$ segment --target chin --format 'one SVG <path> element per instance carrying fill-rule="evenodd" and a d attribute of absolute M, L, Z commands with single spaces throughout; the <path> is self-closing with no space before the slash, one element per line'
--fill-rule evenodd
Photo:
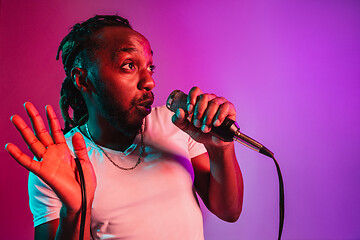
<path fill-rule="evenodd" d="M 127 117 L 127 119 L 120 119 L 120 121 L 118 123 L 120 124 L 119 128 L 120 127 L 122 131 L 123 132 L 130 135 L 137 134 L 142 126 L 144 121 L 143 121 L 146 116 L 150 113 L 150 111 L 146 114 L 142 113 L 132 114 L 131 117 Z"/>

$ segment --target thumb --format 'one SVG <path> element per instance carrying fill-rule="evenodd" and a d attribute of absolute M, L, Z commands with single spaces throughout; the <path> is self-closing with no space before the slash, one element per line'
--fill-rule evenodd
<path fill-rule="evenodd" d="M 174 125 L 175 125 L 179 128 L 185 132 L 186 132 L 191 135 L 191 133 L 198 131 L 196 128 L 187 118 L 184 110 L 180 108 L 178 108 L 175 113 L 172 117 L 172 121 Z"/>
<path fill-rule="evenodd" d="M 74 150 L 76 156 L 79 160 L 84 174 L 86 184 L 87 194 L 91 194 L 91 197 L 89 197 L 89 200 L 93 198 L 93 193 L 96 187 L 96 178 L 94 170 L 92 165 L 88 156 L 87 150 L 84 138 L 83 137 L 80 133 L 75 133 L 72 139 Z"/>
<path fill-rule="evenodd" d="M 88 157 L 86 145 L 83 136 L 79 133 L 75 133 L 72 139 L 72 142 L 74 149 L 75 154 L 77 158 L 81 161 L 89 162 L 89 158 Z"/>
<path fill-rule="evenodd" d="M 172 117 L 172 121 L 175 126 L 176 124 L 176 126 L 184 131 L 186 131 L 186 130 L 188 127 L 189 122 L 187 121 L 186 120 L 185 113 L 183 109 L 179 108 L 178 108 L 175 113 Z"/>

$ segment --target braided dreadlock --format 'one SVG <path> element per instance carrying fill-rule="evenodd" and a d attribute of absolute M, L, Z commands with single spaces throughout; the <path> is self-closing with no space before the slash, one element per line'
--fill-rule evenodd
<path fill-rule="evenodd" d="M 63 66 L 66 74 L 60 93 L 61 97 L 59 102 L 61 111 L 65 124 L 64 133 L 66 133 L 76 126 L 83 124 L 88 119 L 88 114 L 85 102 L 79 90 L 75 86 L 71 78 L 71 71 L 74 66 L 84 64 L 92 57 L 94 52 L 99 46 L 92 38 L 93 35 L 101 29 L 107 26 L 117 26 L 126 27 L 132 29 L 132 28 L 128 20 L 116 15 L 96 15 L 96 16 L 85 21 L 84 22 L 75 24 L 70 32 L 62 41 L 58 49 L 56 58 L 58 61 L 60 52 L 61 52 Z M 73 114 L 73 118 L 71 118 L 69 112 L 71 107 Z"/>

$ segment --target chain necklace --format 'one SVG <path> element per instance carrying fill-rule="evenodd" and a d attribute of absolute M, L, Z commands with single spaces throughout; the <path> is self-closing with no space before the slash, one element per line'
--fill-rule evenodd
<path fill-rule="evenodd" d="M 88 128 L 88 124 L 86 122 L 85 125 L 86 131 L 90 139 L 105 155 L 110 161 L 113 165 L 122 170 L 132 170 L 136 168 L 139 164 L 141 161 L 142 156 L 144 151 L 143 134 L 142 126 L 140 129 L 141 137 L 141 143 L 139 156 L 138 160 L 134 166 L 129 168 L 127 168 L 120 166 L 113 161 L 103 149 L 103 148 L 96 144 Z"/>

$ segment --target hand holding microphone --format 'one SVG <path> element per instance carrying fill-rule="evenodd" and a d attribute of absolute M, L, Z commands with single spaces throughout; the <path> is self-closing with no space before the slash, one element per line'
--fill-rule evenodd
<path fill-rule="evenodd" d="M 166 105 L 171 111 L 175 112 L 179 109 L 183 109 L 190 121 L 197 127 L 201 127 L 201 130 L 205 133 L 209 132 L 213 135 L 225 142 L 230 142 L 235 140 L 254 150 L 273 158 L 273 153 L 261 144 L 253 139 L 240 132 L 240 130 L 235 120 L 236 112 L 233 105 L 225 99 L 212 94 L 203 94 L 199 88 L 195 87 L 189 91 L 189 96 L 179 90 L 174 90 L 169 96 Z"/>

